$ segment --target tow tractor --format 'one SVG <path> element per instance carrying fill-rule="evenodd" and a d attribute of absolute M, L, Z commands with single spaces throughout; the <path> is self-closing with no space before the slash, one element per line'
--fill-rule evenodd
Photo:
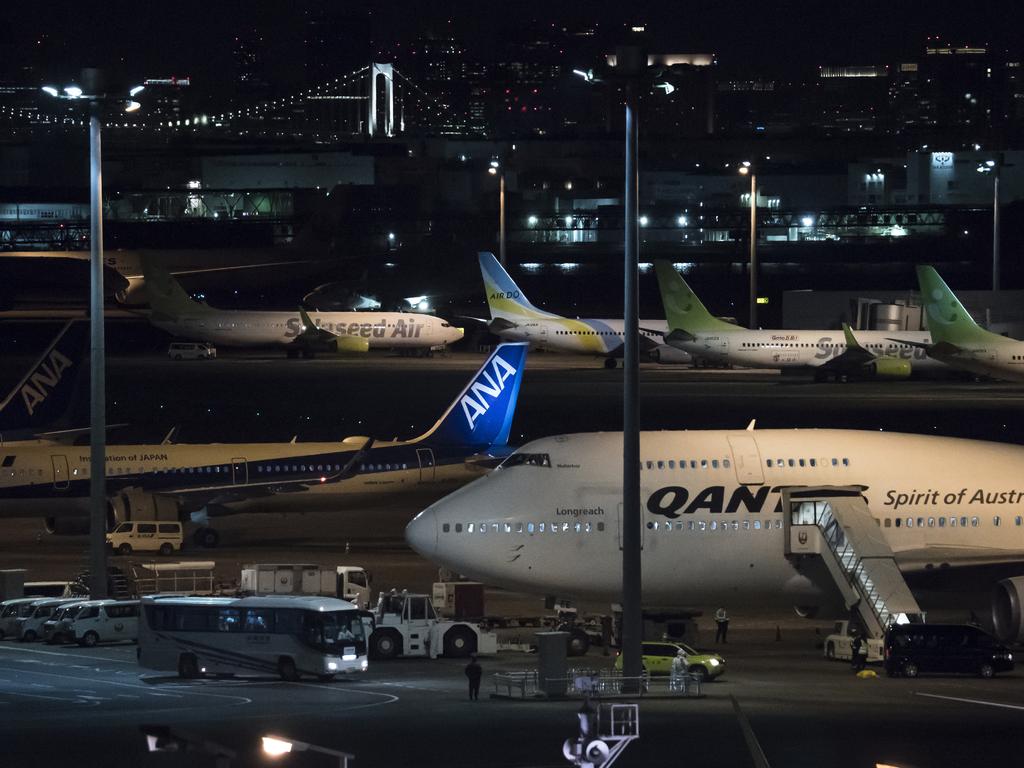
<path fill-rule="evenodd" d="M 399 657 L 464 658 L 472 654 L 489 655 L 497 653 L 497 635 L 482 631 L 478 625 L 470 622 L 439 619 L 434 610 L 430 595 L 394 591 L 380 593 L 373 615 L 374 629 L 370 636 L 369 653 L 374 659 L 387 659 Z"/>

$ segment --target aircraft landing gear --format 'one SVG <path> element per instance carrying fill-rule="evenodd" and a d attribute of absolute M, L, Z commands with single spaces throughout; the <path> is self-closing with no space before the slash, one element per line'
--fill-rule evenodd
<path fill-rule="evenodd" d="M 193 535 L 194 544 L 204 548 L 215 548 L 219 542 L 219 534 L 215 529 L 207 527 L 199 527 Z"/>
<path fill-rule="evenodd" d="M 606 358 L 604 362 L 604 369 L 615 369 L 617 366 L 617 360 L 614 358 Z"/>

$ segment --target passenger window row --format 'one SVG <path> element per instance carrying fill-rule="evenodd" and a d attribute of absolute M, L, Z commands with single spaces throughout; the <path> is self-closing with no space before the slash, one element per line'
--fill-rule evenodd
<path fill-rule="evenodd" d="M 884 528 L 897 527 L 913 528 L 934 527 L 944 528 L 969 527 L 979 527 L 982 519 L 978 516 L 938 516 L 940 517 L 931 516 L 927 517 L 885 518 L 882 524 Z M 1019 515 L 1014 517 L 1014 526 L 1019 527 L 1024 526 L 1024 517 Z M 994 527 L 1001 527 L 1001 516 L 996 515 L 991 519 Z"/>
<path fill-rule="evenodd" d="M 678 469 L 682 470 L 687 469 L 687 465 L 691 469 L 708 469 L 731 468 L 731 462 L 729 458 L 717 459 L 703 459 L 678 459 Z M 641 463 L 641 469 L 673 470 L 677 468 L 677 461 L 673 459 L 668 460 L 648 460 Z"/>
<path fill-rule="evenodd" d="M 805 468 L 827 467 L 829 463 L 834 467 L 842 466 L 845 467 L 850 467 L 850 459 L 845 457 L 841 458 L 834 457 L 829 460 L 824 458 L 820 459 L 812 458 L 788 458 L 766 459 L 766 466 L 770 468 L 796 467 Z"/>
<path fill-rule="evenodd" d="M 548 523 L 543 522 L 513 523 L 488 523 L 484 522 L 463 524 L 459 523 L 452 524 L 448 523 L 442 523 L 442 532 L 447 533 L 453 532 L 458 533 L 478 533 L 485 534 L 489 531 L 495 533 L 511 533 L 532 535 L 536 533 L 571 533 L 579 533 L 604 532 L 605 524 L 602 520 L 595 523 L 578 521 L 571 523 L 567 521 L 560 523 L 556 522 Z"/>
<path fill-rule="evenodd" d="M 674 531 L 697 531 L 702 532 L 707 530 L 716 531 L 762 530 L 762 520 L 731 521 L 705 520 L 690 520 L 688 521 L 649 521 L 646 525 L 648 530 L 669 532 Z M 781 530 L 783 526 L 782 519 L 768 520 L 763 521 L 763 530 L 769 530 L 773 529 Z"/>

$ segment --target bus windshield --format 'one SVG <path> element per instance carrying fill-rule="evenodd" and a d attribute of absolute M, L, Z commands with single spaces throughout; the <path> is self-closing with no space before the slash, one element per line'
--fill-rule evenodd
<path fill-rule="evenodd" d="M 304 612 L 302 636 L 306 643 L 323 652 L 342 653 L 344 644 L 362 644 L 364 639 L 362 622 L 357 611 L 338 611 L 318 612 Z"/>

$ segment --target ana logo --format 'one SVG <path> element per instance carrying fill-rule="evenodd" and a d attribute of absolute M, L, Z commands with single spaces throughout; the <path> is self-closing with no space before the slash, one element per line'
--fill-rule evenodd
<path fill-rule="evenodd" d="M 517 289 L 513 291 L 503 292 L 500 291 L 494 292 L 490 295 L 490 300 L 503 299 L 516 299 L 520 298 L 520 293 Z"/>
<path fill-rule="evenodd" d="M 474 429 L 476 421 L 488 411 L 492 401 L 504 391 L 506 380 L 516 375 L 517 371 L 499 355 L 492 359 L 490 371 L 484 370 L 471 386 L 468 392 L 461 398 L 460 403 L 470 429 Z"/>
<path fill-rule="evenodd" d="M 43 361 L 20 390 L 28 415 L 34 414 L 35 409 L 44 402 L 52 390 L 60 380 L 64 371 L 72 366 L 72 361 L 54 348 L 47 360 Z"/>

